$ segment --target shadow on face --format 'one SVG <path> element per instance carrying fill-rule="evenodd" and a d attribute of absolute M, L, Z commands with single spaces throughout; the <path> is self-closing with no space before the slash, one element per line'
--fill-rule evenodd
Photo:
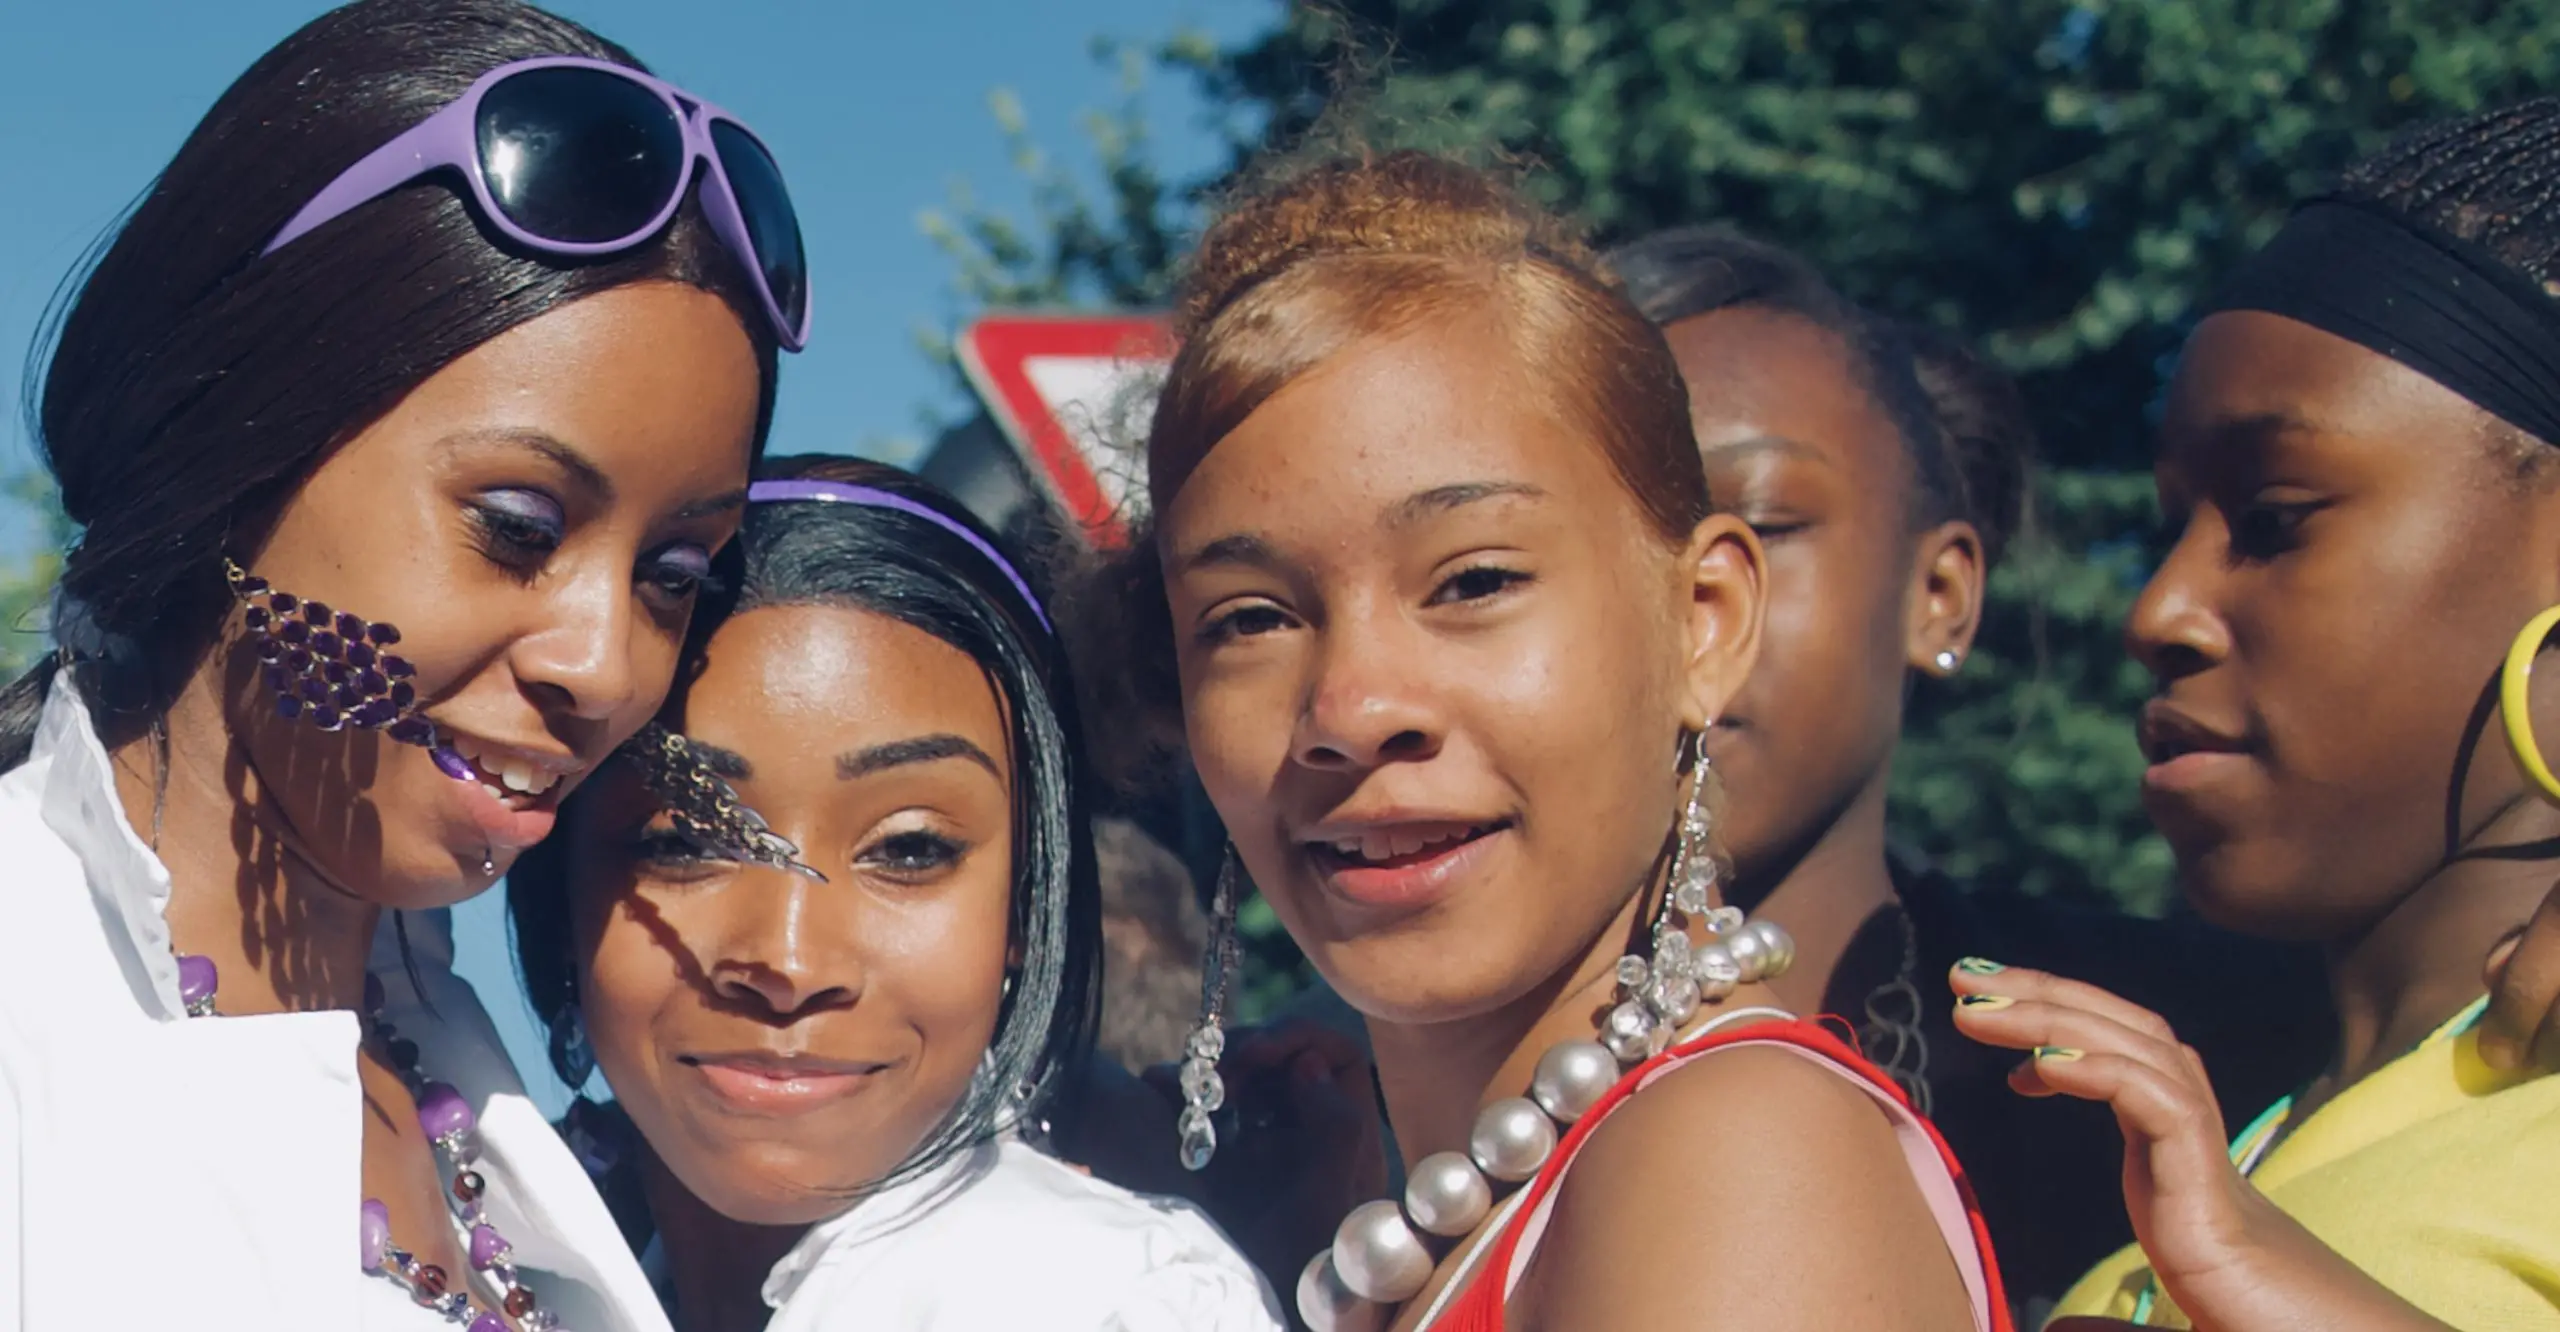
<path fill-rule="evenodd" d="M 804 1225 L 835 1213 L 902 1162 L 963 1096 L 996 1028 L 1008 966 L 1012 815 L 1005 719 L 987 675 L 961 650 L 891 617 L 829 605 L 755 608 L 726 622 L 709 641 L 704 668 L 670 709 L 747 802 L 828 878 L 824 884 L 768 867 L 707 859 L 681 839 L 622 766 L 609 767 L 569 828 L 580 1004 L 599 1066 L 654 1151 L 695 1196 L 728 1218 L 760 1225 Z"/>
<path fill-rule="evenodd" d="M 1748 523 L 1767 551 L 1767 603 L 1758 664 L 1712 732 L 1709 747 L 1728 794 L 1719 831 L 1746 885 L 1791 863 L 1863 793 L 1878 793 L 1897 741 L 1918 610 L 1927 593 L 1912 518 L 1918 507 L 1914 469 L 1900 432 L 1869 391 L 1839 336 L 1798 315 L 1745 306 L 1677 321 L 1664 330 L 1690 388 L 1691 415 L 1716 505 Z"/>
<path fill-rule="evenodd" d="M 1526 995 L 1585 955 L 1655 865 L 1670 829 L 1680 735 L 1717 713 L 1748 666 L 1758 615 L 1758 548 L 1740 524 L 1720 517 L 1675 540 L 1656 531 L 1591 433 L 1564 419 L 1492 319 L 1444 317 L 1348 347 L 1269 398 L 1206 454 L 1161 512 L 1159 531 L 1192 759 L 1252 878 L 1318 969 L 1361 1011 L 1395 1021 L 1439 1021 L 1482 1013 Z"/>
<path fill-rule="evenodd" d="M 399 630 L 398 653 L 414 664 L 418 707 L 474 765 L 474 781 L 446 777 L 421 750 L 354 729 L 332 734 L 280 718 L 257 661 L 237 633 L 213 659 L 234 746 L 224 778 L 243 806 L 235 837 L 254 870 L 242 883 L 272 883 L 278 834 L 328 878 L 390 908 L 446 906 L 485 888 L 515 853 L 549 833 L 559 799 L 655 711 L 669 682 L 697 584 L 737 524 L 758 412 L 759 374 L 753 346 L 726 303 L 695 287 L 652 281 L 593 294 L 507 331 L 435 374 L 330 455 L 282 508 L 262 548 L 235 554 L 276 588 Z"/>
<path fill-rule="evenodd" d="M 2127 643 L 2159 683 L 2142 719 L 2145 805 L 2177 854 L 2188 898 L 2216 922 L 2275 937 L 2333 939 L 2364 928 L 2522 794 L 2517 774 L 2497 743 L 2488 709 L 2504 648 L 2528 617 L 2560 596 L 2560 501 L 2550 486 L 2525 479 L 2487 415 L 2444 387 L 2382 355 L 2278 315 L 2231 311 L 2208 318 L 2191 340 L 2171 389 L 2156 472 L 2163 511 L 2179 536 L 2132 613 Z"/>

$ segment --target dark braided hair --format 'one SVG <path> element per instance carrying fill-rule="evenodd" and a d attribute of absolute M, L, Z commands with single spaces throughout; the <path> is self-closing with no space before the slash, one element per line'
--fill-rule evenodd
<path fill-rule="evenodd" d="M 2478 245 L 2560 299 L 2560 96 L 2544 96 L 2472 115 L 2417 126 L 2346 170 L 2335 193 L 2428 225 Z M 2492 453 L 2522 480 L 2540 481 L 2560 474 L 2560 440 L 2539 440 L 2507 422 L 2491 419 L 2485 431 Z"/>
<path fill-rule="evenodd" d="M 2425 223 L 2480 245 L 2550 291 L 2560 276 L 2560 96 L 2544 96 L 2495 110 L 2417 127 L 2346 170 L 2337 193 Z"/>
<path fill-rule="evenodd" d="M 1902 438 L 1915 482 L 1911 517 L 1915 527 L 1972 518 L 1963 476 L 1933 402 L 1916 377 L 1912 349 L 1899 327 L 1866 311 L 1843 296 L 1806 260 L 1790 251 L 1723 227 L 1705 226 L 1658 231 L 1612 250 L 1603 259 L 1642 314 L 1660 327 L 1727 309 L 1750 307 L 1783 313 L 1807 320 L 1839 338 L 1861 386 Z"/>

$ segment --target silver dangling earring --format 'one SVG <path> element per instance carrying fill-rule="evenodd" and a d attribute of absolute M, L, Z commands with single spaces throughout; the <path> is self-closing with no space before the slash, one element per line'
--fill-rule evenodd
<path fill-rule="evenodd" d="M 483 859 L 479 870 L 483 876 L 493 876 L 495 872 L 493 847 L 484 845 Z"/>
<path fill-rule="evenodd" d="M 1650 956 L 1632 952 L 1618 960 L 1616 975 L 1625 997 L 1603 1020 L 1600 1041 L 1622 1063 L 1640 1062 L 1665 1048 L 1705 1004 L 1725 999 L 1740 985 L 1783 970 L 1793 951 L 1782 932 L 1764 922 L 1746 923 L 1743 911 L 1735 907 L 1708 908 L 1721 871 L 1712 847 L 1712 820 L 1705 797 L 1711 766 L 1704 729 L 1690 747 L 1689 784 L 1662 904 L 1651 932 Z M 1691 919 L 1703 920 L 1712 938 L 1693 948 L 1685 927 Z"/>
<path fill-rule="evenodd" d="M 1942 674 L 1952 674 L 1961 666 L 1963 658 L 1952 649 L 1942 649 L 1935 655 L 1934 664 Z"/>
<path fill-rule="evenodd" d="M 1230 985 L 1240 963 L 1240 950 L 1234 933 L 1242 871 L 1231 843 L 1223 856 L 1211 907 L 1202 971 L 1202 1002 L 1198 1019 L 1186 1042 L 1186 1055 L 1178 1076 L 1186 1105 L 1179 1120 L 1179 1159 L 1186 1170 L 1197 1172 L 1211 1163 L 1218 1144 L 1212 1117 L 1224 1104 L 1224 1085 L 1216 1065 L 1224 1050 L 1223 1024 Z"/>

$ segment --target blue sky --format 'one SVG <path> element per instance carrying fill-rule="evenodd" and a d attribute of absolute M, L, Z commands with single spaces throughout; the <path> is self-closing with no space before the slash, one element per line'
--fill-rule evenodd
<path fill-rule="evenodd" d="M 1082 111 L 1118 103 L 1118 74 L 1090 59 L 1092 37 L 1155 38 L 1187 26 L 1230 40 L 1267 24 L 1278 0 L 733 0 L 567 0 L 552 7 L 628 45 L 664 76 L 716 100 L 755 126 L 780 158 L 804 222 L 817 310 L 810 350 L 786 361 L 773 443 L 776 452 L 849 451 L 901 461 L 928 435 L 922 421 L 962 409 L 954 387 L 916 348 L 919 329 L 945 329 L 958 312 L 947 263 L 917 221 L 963 186 L 983 205 L 1020 215 L 1027 199 L 988 104 L 999 87 L 1018 95 L 1040 144 L 1091 177 L 1091 158 L 1075 125 Z M 28 465 L 20 367 L 49 297 L 88 243 L 141 191 L 220 91 L 265 48 L 328 6 L 304 0 L 84 0 L 10 4 L 0 22 L 0 124 L 10 125 L 0 221 L 0 470 Z M 458 913 L 462 962 L 528 1068 L 528 1081 L 557 1104 L 508 968 L 495 893 Z M 1157 76 L 1144 96 L 1159 161 L 1179 174 L 1214 164 L 1221 151 L 1186 83 Z M 0 547 L 24 542 L 24 519 L 0 515 Z"/>

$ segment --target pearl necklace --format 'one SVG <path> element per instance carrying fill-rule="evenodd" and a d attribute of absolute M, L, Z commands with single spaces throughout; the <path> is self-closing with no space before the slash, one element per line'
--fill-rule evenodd
<path fill-rule="evenodd" d="M 403 1287 L 416 1302 L 471 1332 L 510 1332 L 509 1318 L 520 1332 L 559 1332 L 556 1316 L 541 1307 L 513 1264 L 511 1246 L 485 1218 L 482 1201 L 487 1184 L 477 1169 L 476 1115 L 455 1087 L 426 1078 L 419 1065 L 419 1048 L 380 1016 L 386 998 L 377 977 L 366 975 L 363 1014 L 372 1036 L 413 1095 L 421 1128 L 433 1144 L 450 1183 L 451 1209 L 458 1225 L 466 1230 L 469 1262 L 502 1293 L 497 1310 L 477 1306 L 466 1289 L 449 1289 L 454 1283 L 445 1270 L 391 1244 L 389 1209 L 380 1199 L 365 1198 L 359 1211 L 363 1269 L 386 1277 Z M 218 969 L 210 958 L 176 953 L 181 1002 L 189 1018 L 217 1016 Z"/>
<path fill-rule="evenodd" d="M 1783 974 L 1794 958 L 1794 941 L 1772 921 L 1747 921 L 1738 909 L 1725 907 L 1704 913 L 1711 940 L 1694 948 L 1667 912 L 1655 928 L 1652 958 L 1630 953 L 1617 963 L 1616 976 L 1623 997 L 1602 1022 L 1597 1039 L 1566 1040 L 1548 1049 L 1535 1066 L 1528 1095 L 1497 1100 L 1478 1112 L 1466 1152 L 1442 1151 L 1425 1156 L 1410 1172 L 1402 1206 L 1388 1198 L 1362 1204 L 1343 1220 L 1330 1247 L 1311 1258 L 1296 1285 L 1296 1307 L 1312 1332 L 1371 1332 L 1386 1325 L 1389 1310 L 1420 1293 L 1438 1266 L 1433 1248 L 1417 1231 L 1449 1239 L 1467 1237 L 1491 1215 L 1497 1184 L 1505 1193 L 1538 1175 L 1558 1147 L 1562 1130 L 1597 1105 L 1630 1069 L 1666 1049 L 1705 1003 L 1721 1001 L 1739 986 Z M 1686 911 L 1696 898 L 1675 902 Z"/>

